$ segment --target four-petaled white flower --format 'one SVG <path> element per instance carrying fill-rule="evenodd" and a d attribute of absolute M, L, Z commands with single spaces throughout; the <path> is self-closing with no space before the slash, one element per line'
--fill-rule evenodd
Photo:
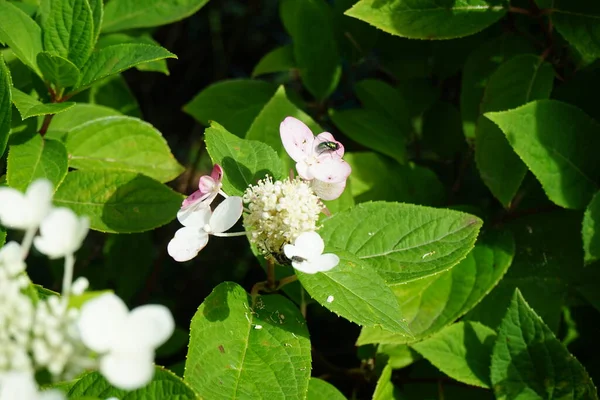
<path fill-rule="evenodd" d="M 310 181 L 315 193 L 324 200 L 333 200 L 340 196 L 346 185 L 346 180 L 352 171 L 350 165 L 342 159 L 344 152 L 344 147 L 340 142 L 336 141 L 331 133 L 323 132 L 315 137 L 310 129 L 301 121 L 292 117 L 288 117 L 280 124 L 280 135 L 285 150 L 296 163 L 296 168 L 299 176 L 305 180 Z"/>
<path fill-rule="evenodd" d="M 40 227 L 40 235 L 34 239 L 34 245 L 40 252 L 52 259 L 63 257 L 69 254 L 73 254 L 81 245 L 89 229 L 89 219 L 86 217 L 79 217 L 70 209 L 61 207 L 53 209 L 47 217 L 42 220 Z"/>
<path fill-rule="evenodd" d="M 50 212 L 52 205 L 51 201 L 52 199 L 53 187 L 50 181 L 46 179 L 39 179 L 31 183 L 24 194 L 15 189 L 6 187 L 0 187 L 0 222 L 8 228 L 28 230 L 37 228 L 44 217 Z"/>
<path fill-rule="evenodd" d="M 182 262 L 190 260 L 196 256 L 206 245 L 210 235 L 218 235 L 222 234 L 233 226 L 238 221 L 242 214 L 243 208 L 242 197 L 232 196 L 227 198 L 216 207 L 214 211 L 207 207 L 203 207 L 184 215 L 178 215 L 178 219 L 184 226 L 175 233 L 174 237 L 168 244 L 168 252 L 170 256 L 178 262 Z"/>
<path fill-rule="evenodd" d="M 0 400 L 64 400 L 65 398 L 64 394 L 58 390 L 52 390 L 40 392 L 38 389 L 34 376 L 31 372 L 21 372 L 12 371 L 0 374 Z"/>
<path fill-rule="evenodd" d="M 304 232 L 295 240 L 294 245 L 288 244 L 284 246 L 284 253 L 291 261 L 293 267 L 302 272 L 310 274 L 327 271 L 333 268 L 339 264 L 339 257 L 332 253 L 322 254 L 324 249 L 324 243 L 318 232 Z"/>
<path fill-rule="evenodd" d="M 111 293 L 107 293 L 84 303 L 78 324 L 83 343 L 92 350 L 100 354 L 100 372 L 113 386 L 126 390 L 134 390 L 144 386 L 150 382 L 154 373 L 153 361 L 155 349 L 165 342 L 172 335 L 175 325 L 172 315 L 168 309 L 161 305 L 144 305 L 129 311 L 123 301 L 117 296 Z"/>

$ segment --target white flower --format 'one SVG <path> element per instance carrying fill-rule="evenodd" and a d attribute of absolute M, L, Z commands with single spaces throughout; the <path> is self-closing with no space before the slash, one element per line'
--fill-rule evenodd
<path fill-rule="evenodd" d="M 10 228 L 27 230 L 36 228 L 45 216 L 50 212 L 53 189 L 51 182 L 46 179 L 39 179 L 31 183 L 24 194 L 15 189 L 6 187 L 0 187 L 0 222 L 4 225 Z"/>
<path fill-rule="evenodd" d="M 94 351 L 100 354 L 100 371 L 103 375 L 113 386 L 126 390 L 133 390 L 144 386 L 150 382 L 154 373 L 153 361 L 154 357 L 154 350 L 166 341 L 173 333 L 175 325 L 172 315 L 166 307 L 159 305 L 145 305 L 134 309 L 129 312 L 124 302 L 114 294 L 108 293 L 84 303 L 78 325 L 84 344 Z"/>
<path fill-rule="evenodd" d="M 75 296 L 81 295 L 87 290 L 89 286 L 89 282 L 87 278 L 83 277 L 78 277 L 72 284 L 70 292 L 74 295 L 77 295 Z"/>
<path fill-rule="evenodd" d="M 298 179 L 272 182 L 272 178 L 268 177 L 247 189 L 243 197 L 248 206 L 250 212 L 244 219 L 244 224 L 251 233 L 250 240 L 264 253 L 273 254 L 277 259 L 277 254 L 281 252 L 283 245 L 291 243 L 303 232 L 317 230 L 316 225 L 323 205 L 308 183 Z"/>
<path fill-rule="evenodd" d="M 89 229 L 89 219 L 86 217 L 78 217 L 71 209 L 61 207 L 59 208 L 54 208 L 47 217 L 42 220 L 40 227 L 40 235 L 34 239 L 34 245 L 40 252 L 52 259 L 63 257 L 69 254 L 73 254 L 81 245 Z"/>
<path fill-rule="evenodd" d="M 242 198 L 235 196 L 231 196 L 226 199 L 217 206 L 213 212 L 210 208 L 206 207 L 199 208 L 192 213 L 178 214 L 178 218 L 184 227 L 178 230 L 168 245 L 168 252 L 171 257 L 179 262 L 187 261 L 193 258 L 206 246 L 210 234 L 215 235 L 221 234 L 232 227 L 240 219 L 243 209 Z"/>
<path fill-rule="evenodd" d="M 338 265 L 339 261 L 339 257 L 333 253 L 322 254 L 324 249 L 324 242 L 318 233 L 314 232 L 305 232 L 298 237 L 293 245 L 288 244 L 284 246 L 284 253 L 291 261 L 293 267 L 302 272 L 310 274 L 327 271 Z"/>
<path fill-rule="evenodd" d="M 65 398 L 64 394 L 58 390 L 54 390 L 39 392 L 36 382 L 32 373 L 30 372 L 17 372 L 11 371 L 11 372 L 0 374 L 0 400 L 64 400 Z"/>

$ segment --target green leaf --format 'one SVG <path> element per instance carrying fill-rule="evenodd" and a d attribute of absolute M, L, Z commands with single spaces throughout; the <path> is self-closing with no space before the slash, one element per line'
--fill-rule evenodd
<path fill-rule="evenodd" d="M 472 320 L 476 320 L 494 329 L 499 325 L 516 287 L 529 299 L 530 304 L 552 330 L 557 330 L 561 319 L 561 312 L 569 288 L 575 289 L 583 283 L 588 283 L 592 280 L 585 273 L 595 268 L 583 268 L 583 256 L 581 236 L 581 212 L 558 210 L 559 211 L 539 213 L 527 216 L 522 216 L 506 227 L 514 234 L 516 246 L 515 256 L 511 267 L 495 289 L 474 309 L 466 317 Z"/>
<path fill-rule="evenodd" d="M 18 58 L 40 76 L 40 73 L 36 63 L 36 57 L 39 52 L 43 51 L 42 44 L 42 34 L 41 29 L 35 22 L 35 21 L 13 4 L 5 0 L 0 0 L 0 43 L 8 45 Z"/>
<path fill-rule="evenodd" d="M 69 60 L 58 55 L 56 55 L 46 52 L 42 52 L 37 55 L 37 62 L 40 69 L 45 80 L 55 85 L 59 88 L 66 88 L 75 85 L 79 79 L 80 75 L 79 69 Z"/>
<path fill-rule="evenodd" d="M 105 232 L 120 233 L 143 232 L 163 225 L 174 219 L 184 197 L 166 186 L 144 175 L 122 171 L 90 170 L 79 170 L 68 173 L 64 181 L 58 189 L 54 197 L 55 204 L 73 209 L 78 215 L 89 215 L 92 229 Z"/>
<path fill-rule="evenodd" d="M 201 305 L 191 321 L 189 349 L 185 368 L 184 379 L 203 398 L 219 400 L 237 398 L 270 399 L 305 398 L 308 390 L 311 366 L 311 354 L 309 336 L 305 321 L 296 306 L 289 300 L 279 295 L 258 296 L 254 302 L 241 286 L 230 282 L 225 282 L 217 286 Z"/>
<path fill-rule="evenodd" d="M 592 199 L 584 214 L 582 233 L 584 250 L 584 260 L 586 264 L 589 264 L 600 259 L 600 192 L 598 192 Z"/>
<path fill-rule="evenodd" d="M 259 179 L 264 179 L 267 174 L 275 179 L 279 179 L 285 175 L 281 161 L 273 149 L 267 145 L 258 141 L 242 139 L 230 133 L 224 128 L 215 122 L 205 131 L 205 139 L 208 152 L 214 164 L 220 164 L 224 171 L 223 188 L 229 195 L 242 195 L 248 185 L 255 184 Z"/>
<path fill-rule="evenodd" d="M 94 26 L 92 11 L 88 0 L 43 0 L 48 3 L 41 5 L 42 15 L 42 27 L 44 50 L 67 59 L 73 63 L 76 67 L 82 67 L 88 59 L 95 45 Z"/>
<path fill-rule="evenodd" d="M 450 0 L 432 1 L 410 0 L 360 0 L 345 14 L 364 21 L 391 34 L 414 39 L 451 39 L 474 34 L 498 21 L 506 13 L 507 5 L 503 0 Z"/>
<path fill-rule="evenodd" d="M 62 142 L 44 138 L 35 132 L 30 132 L 25 131 L 12 135 L 10 145 L 7 163 L 7 180 L 9 185 L 14 188 L 23 191 L 27 188 L 30 183 L 39 178 L 47 178 L 52 182 L 55 188 L 58 187 L 67 174 L 68 166 L 68 159 L 67 150 Z"/>
<path fill-rule="evenodd" d="M 459 322 L 449 326 L 431 337 L 419 343 L 413 344 L 412 347 L 441 371 L 455 380 L 471 385 L 490 389 L 490 361 L 494 342 L 496 338 L 496 333 L 484 325 L 474 322 Z"/>
<path fill-rule="evenodd" d="M 474 50 L 468 58 L 464 66 L 462 75 L 460 95 L 460 108 L 463 121 L 463 130 L 467 139 L 474 140 L 475 136 L 476 123 L 481 115 L 480 106 L 484 94 L 484 90 L 489 79 L 493 72 L 497 69 L 499 65 L 517 55 L 522 54 L 534 53 L 535 49 L 528 41 L 524 41 L 521 36 L 505 34 L 487 42 Z"/>
<path fill-rule="evenodd" d="M 554 71 L 552 66 L 536 55 L 521 55 L 512 58 L 500 66 L 490 77 L 484 93 L 481 105 L 481 112 L 500 111 L 515 108 L 533 100 L 548 99 L 552 90 L 554 78 Z M 482 179 L 492 193 L 504 206 L 508 207 L 516 194 L 527 171 L 527 167 L 515 153 L 498 127 L 480 115 L 476 131 L 475 159 Z"/>
<path fill-rule="evenodd" d="M 566 0 L 553 0 L 551 8 L 552 8 L 551 19 L 553 24 L 561 35 L 581 53 L 585 56 L 593 58 L 600 58 L 600 29 L 598 25 L 600 21 L 600 7 L 597 2 L 590 0 L 577 2 Z"/>
<path fill-rule="evenodd" d="M 292 45 L 284 45 L 286 46 L 279 47 L 271 51 L 262 57 L 258 63 L 254 68 L 252 72 L 252 78 L 261 75 L 279 72 L 285 72 L 297 67 L 296 66 Z"/>
<path fill-rule="evenodd" d="M 498 337 L 492 353 L 491 378 L 496 398 L 501 400 L 520 398 L 549 398 L 598 399 L 596 388 L 582 365 L 577 361 L 531 308 L 523 298 L 520 291 L 516 289 L 509 308 L 498 330 Z"/>
<path fill-rule="evenodd" d="M 75 106 L 59 114 L 54 116 L 50 125 L 49 130 L 45 136 L 50 138 L 50 136 L 60 138 L 67 132 L 83 124 L 88 123 L 101 118 L 112 116 L 120 116 L 121 114 L 116 110 L 106 107 L 94 104 L 78 103 Z"/>
<path fill-rule="evenodd" d="M 284 86 L 280 86 L 274 95 L 263 108 L 255 119 L 250 128 L 246 134 L 246 139 L 258 140 L 268 145 L 274 149 L 285 162 L 287 167 L 293 168 L 295 164 L 287 154 L 281 141 L 279 130 L 279 126 L 284 119 L 289 116 L 295 117 L 303 122 L 316 134 L 322 132 L 320 126 L 308 115 L 287 99 Z"/>
<path fill-rule="evenodd" d="M 411 125 L 409 108 L 405 99 L 401 93 L 395 88 L 383 81 L 374 79 L 365 79 L 355 84 L 354 90 L 357 96 L 365 108 L 371 110 L 384 114 L 396 123 L 405 137 L 409 137 L 412 132 L 412 125 Z"/>
<path fill-rule="evenodd" d="M 102 376 L 99 372 L 93 372 L 83 375 L 69 391 L 68 396 L 69 399 L 75 399 L 81 396 L 96 396 L 102 399 L 109 397 L 115 397 L 121 399 L 129 399 L 134 400 L 138 399 L 151 400 L 173 399 L 182 400 L 197 400 L 197 396 L 193 390 L 183 381 L 173 373 L 156 365 L 153 379 L 147 386 L 133 391 L 128 391 L 115 388 L 110 385 Z"/>
<path fill-rule="evenodd" d="M 286 29 L 292 38 L 294 56 L 303 84 L 317 100 L 322 100 L 328 97 L 336 88 L 341 77 L 341 60 L 337 46 L 334 28 L 332 10 L 325 0 L 283 0 L 280 4 L 281 18 Z M 311 29 L 305 29 L 308 25 Z"/>
<path fill-rule="evenodd" d="M 167 182 L 176 178 L 184 169 L 173 156 L 166 141 L 158 130 L 148 123 L 136 118 L 121 116 L 113 116 L 97 119 L 83 124 L 71 130 L 67 135 L 66 144 L 69 155 L 69 166 L 78 169 L 94 169 L 117 170 L 141 173 L 161 182 Z"/>
<path fill-rule="evenodd" d="M 88 0 L 92 12 L 93 22 L 93 31 L 92 42 L 95 43 L 97 42 L 100 32 L 102 24 L 103 16 L 103 0 Z"/>
<path fill-rule="evenodd" d="M 31 117 L 52 114 L 56 114 L 67 110 L 76 104 L 72 102 L 52 103 L 44 104 L 33 97 L 13 87 L 12 90 L 12 99 L 13 103 L 19 112 L 23 120 Z"/>
<path fill-rule="evenodd" d="M 168 24 L 185 18 L 193 14 L 206 4 L 209 0 L 182 0 L 178 1 L 152 0 L 112 0 L 105 5 L 104 16 L 102 28 L 103 33 L 113 32 L 137 28 L 158 26 Z"/>
<path fill-rule="evenodd" d="M 6 230 L 5 232 L 4 228 L 0 228 L 0 246 L 3 246 L 5 244 L 6 240 Z"/>
<path fill-rule="evenodd" d="M 346 400 L 346 397 L 336 388 L 331 384 L 321 379 L 310 377 L 308 392 L 305 400 Z"/>
<path fill-rule="evenodd" d="M 445 190 L 435 173 L 428 169 L 412 163 L 403 166 L 384 156 L 370 152 L 347 152 L 343 158 L 352 166 L 352 172 L 349 177 L 350 187 L 346 189 L 344 193 L 350 191 L 358 203 L 379 200 L 404 202 L 414 204 L 435 206 L 444 204 Z"/>
<path fill-rule="evenodd" d="M 421 279 L 402 284 L 394 284 L 390 285 L 399 301 L 403 314 L 408 319 L 409 328 L 415 337 L 413 340 L 378 329 L 363 329 L 357 343 L 361 344 L 376 343 L 402 344 L 426 337 L 439 331 L 463 315 L 478 304 L 499 282 L 511 264 L 515 249 L 515 245 L 511 235 L 507 232 L 485 234 L 465 259 L 447 271 Z"/>
<path fill-rule="evenodd" d="M 303 286 L 312 298 L 331 311 L 359 325 L 367 327 L 379 327 L 404 336 L 412 336 L 406 324 L 398 302 L 382 277 L 368 264 L 348 252 L 332 249 L 332 251 L 340 257 L 340 264 L 330 271 L 314 274 L 307 274 L 297 271 L 296 274 Z"/>
<path fill-rule="evenodd" d="M 229 131 L 240 137 L 244 137 L 256 117 L 275 92 L 276 87 L 270 83 L 258 80 L 239 79 L 222 81 L 212 84 L 195 96 L 193 100 L 184 106 L 183 110 L 205 126 L 209 126 L 211 121 L 216 121 Z"/>
<path fill-rule="evenodd" d="M 330 110 L 330 116 L 335 125 L 346 135 L 358 143 L 368 148 L 389 156 L 402 164 L 406 163 L 407 156 L 406 151 L 406 138 L 407 133 L 397 126 L 398 125 L 385 114 L 369 109 L 352 109 L 339 111 Z"/>
<path fill-rule="evenodd" d="M 384 368 L 377 382 L 376 388 L 372 398 L 374 400 L 389 400 L 395 398 L 394 393 L 395 388 L 391 380 L 392 376 L 392 366 L 388 363 Z"/>
<path fill-rule="evenodd" d="M 12 96 L 11 91 L 12 83 L 10 71 L 5 63 L 1 53 L 0 55 L 0 158 L 3 155 L 5 150 L 11 128 L 12 104 Z"/>
<path fill-rule="evenodd" d="M 167 58 L 176 58 L 176 56 L 165 49 L 159 46 L 136 43 L 126 43 L 105 47 L 92 54 L 82 69 L 81 79 L 77 85 L 77 92 L 89 87 L 94 82 L 111 75 L 113 75 L 140 64 Z"/>
<path fill-rule="evenodd" d="M 377 347 L 377 357 L 382 357 L 388 360 L 388 362 L 393 369 L 401 369 L 406 367 L 423 358 L 407 344 L 379 344 Z"/>
<path fill-rule="evenodd" d="M 131 116 L 141 118 L 142 116 L 139 104 L 135 96 L 132 92 L 122 74 L 116 74 L 95 83 L 89 90 L 89 102 L 95 104 L 109 107 L 122 114 Z"/>
<path fill-rule="evenodd" d="M 461 212 L 407 204 L 379 202 L 359 204 L 350 210 L 339 213 L 324 221 L 323 227 L 319 232 L 327 245 L 349 251 L 366 262 L 382 275 L 388 284 L 403 283 L 439 273 L 450 268 L 462 260 L 473 247 L 482 222 L 478 217 Z"/>
<path fill-rule="evenodd" d="M 128 43 L 136 43 L 160 46 L 160 44 L 149 35 L 133 36 L 123 33 L 116 33 L 112 34 L 104 35 L 99 39 L 95 49 L 99 49 L 113 45 Z M 141 71 L 148 71 L 159 72 L 169 76 L 169 72 L 166 59 L 160 60 L 142 64 L 138 64 L 135 68 Z"/>
<path fill-rule="evenodd" d="M 567 208 L 582 209 L 587 206 L 595 192 L 599 190 L 598 183 L 600 179 L 600 165 L 597 161 L 596 149 L 600 148 L 600 125 L 576 107 L 561 102 L 550 100 L 542 100 L 529 103 L 521 107 L 503 112 L 486 113 L 485 116 L 498 125 L 505 135 L 513 148 L 540 182 L 549 198 L 558 205 Z"/>

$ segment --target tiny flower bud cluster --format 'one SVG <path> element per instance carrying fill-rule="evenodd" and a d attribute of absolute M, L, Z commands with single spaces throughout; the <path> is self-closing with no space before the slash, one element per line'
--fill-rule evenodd
<path fill-rule="evenodd" d="M 245 216 L 244 222 L 250 233 L 250 241 L 255 243 L 261 252 L 275 254 L 282 253 L 284 245 L 293 242 L 301 233 L 316 230 L 319 214 L 323 207 L 321 201 L 306 182 L 298 178 L 291 180 L 273 182 L 270 176 L 253 186 L 249 186 L 243 197 L 244 202 L 248 204 L 249 214 Z"/>
<path fill-rule="evenodd" d="M 27 351 L 30 343 L 30 334 L 34 314 L 34 310 L 31 300 L 22 292 L 29 284 L 27 279 L 22 273 L 26 265 L 20 260 L 21 250 L 17 243 L 11 242 L 0 249 L 0 369 L 0 373 L 7 371 L 30 371 L 32 367 Z"/>
<path fill-rule="evenodd" d="M 39 301 L 36 308 L 33 330 L 32 349 L 33 357 L 38 368 L 46 368 L 53 376 L 65 379 L 72 379 L 84 369 L 84 367 L 91 364 L 90 352 L 82 343 L 77 326 L 77 322 L 79 318 L 79 310 L 69 307 L 56 296 L 50 296 L 49 298 Z"/>

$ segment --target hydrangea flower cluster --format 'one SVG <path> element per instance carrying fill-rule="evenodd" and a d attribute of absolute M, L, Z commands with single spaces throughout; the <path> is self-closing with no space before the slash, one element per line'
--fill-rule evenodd
<path fill-rule="evenodd" d="M 298 177 L 276 182 L 269 176 L 248 187 L 242 197 L 228 196 L 221 190 L 224 171 L 219 165 L 215 165 L 211 174 L 200 178 L 198 190 L 185 199 L 177 216 L 184 227 L 178 230 L 168 246 L 168 252 L 177 261 L 191 261 L 207 243 L 209 235 L 222 236 L 247 235 L 252 243 L 264 254 L 271 256 L 281 264 L 291 264 L 296 269 L 306 273 L 315 273 L 329 270 L 339 264 L 339 258 L 333 254 L 323 254 L 324 243 L 317 231 L 319 214 L 324 208 L 322 201 L 337 199 L 344 191 L 351 168 L 343 159 L 344 147 L 328 131 L 315 136 L 302 121 L 288 116 L 280 125 L 280 134 L 284 148 L 296 164 Z M 246 232 L 226 233 L 243 215 Z M 212 211 L 209 204 L 220 194 L 226 199 Z M 242 202 L 248 206 L 244 210 Z"/>
<path fill-rule="evenodd" d="M 80 247 L 89 229 L 89 218 L 77 216 L 71 209 L 52 206 L 53 187 L 49 181 L 42 179 L 32 183 L 24 194 L 12 188 L 0 187 L 0 223 L 8 227 L 26 231 L 22 243 L 10 242 L 0 249 L 0 400 L 51 400 L 65 399 L 60 391 L 39 391 L 35 378 L 36 371 L 47 371 L 55 380 L 70 379 L 88 369 L 99 369 L 113 386 L 128 390 L 139 388 L 149 383 L 153 375 L 154 350 L 168 339 L 174 330 L 174 319 L 167 307 L 155 305 L 140 307 L 129 313 L 123 302 L 116 295 L 106 294 L 87 301 L 80 310 L 69 306 L 69 296 L 82 294 L 88 287 L 87 279 L 81 277 L 73 283 L 74 254 Z M 31 294 L 33 289 L 26 273 L 25 259 L 32 245 L 41 253 L 52 259 L 65 258 L 62 296 L 50 296 L 42 300 Z M 98 334 L 103 334 L 99 346 Z"/>

